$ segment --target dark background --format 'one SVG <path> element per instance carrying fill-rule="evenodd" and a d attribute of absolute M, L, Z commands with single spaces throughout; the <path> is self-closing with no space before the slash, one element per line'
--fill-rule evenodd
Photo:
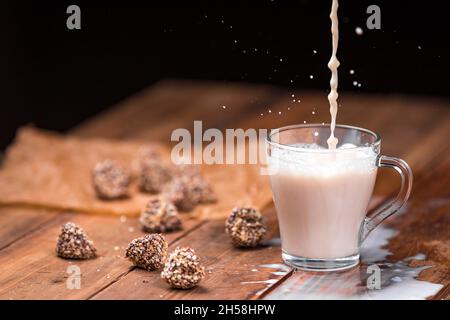
<path fill-rule="evenodd" d="M 326 65 L 330 57 L 331 43 L 329 13 L 332 0 L 299 0 L 295 1 L 263 0 L 251 2 L 235 1 L 166 1 L 162 3 L 128 1 L 119 3 L 86 1 L 1 1 L 0 16 L 2 45 L 0 56 L 1 65 L 0 150 L 12 140 L 17 127 L 29 122 L 48 129 L 64 130 L 160 79 L 167 77 L 267 83 L 290 87 L 328 90 L 330 73 Z M 450 47 L 449 40 L 450 24 L 444 1 L 381 1 L 341 0 L 339 11 L 341 37 L 337 56 L 341 61 L 339 90 L 353 90 L 363 92 L 402 93 L 449 96 Z M 381 6 L 382 29 L 373 31 L 366 28 L 366 9 L 371 3 Z M 81 30 L 67 30 L 66 25 L 66 7 L 74 3 L 81 7 Z M 361 37 L 354 32 L 359 25 L 365 33 Z M 353 86 L 354 81 L 361 83 L 361 87 Z"/>

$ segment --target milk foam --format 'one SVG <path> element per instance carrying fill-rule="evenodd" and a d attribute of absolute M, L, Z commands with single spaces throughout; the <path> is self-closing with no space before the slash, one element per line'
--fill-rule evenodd
<path fill-rule="evenodd" d="M 351 171 L 367 171 L 376 168 L 375 164 L 377 155 L 371 147 L 358 147 L 350 143 L 346 143 L 333 150 L 328 149 L 316 144 L 292 144 L 290 149 L 274 148 L 269 159 L 269 165 L 276 166 L 280 173 L 295 175 L 307 175 L 332 176 L 338 174 L 347 174 Z"/>

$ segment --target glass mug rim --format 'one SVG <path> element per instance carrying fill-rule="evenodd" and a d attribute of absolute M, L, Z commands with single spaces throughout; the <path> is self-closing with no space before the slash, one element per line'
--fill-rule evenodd
<path fill-rule="evenodd" d="M 348 152 L 352 152 L 370 147 L 378 148 L 381 142 L 381 136 L 373 131 L 364 128 L 348 125 L 344 125 L 336 124 L 336 128 L 339 129 L 355 130 L 361 133 L 365 133 L 371 135 L 375 140 L 371 143 L 366 145 L 358 146 L 352 148 L 340 149 L 330 149 L 326 148 L 320 149 L 308 149 L 296 147 L 289 144 L 284 144 L 273 140 L 273 136 L 282 132 L 291 130 L 296 129 L 305 129 L 318 128 L 322 129 L 327 128 L 331 128 L 329 123 L 318 124 L 320 123 L 313 123 L 311 124 L 297 124 L 285 126 L 276 129 L 272 129 L 266 139 L 266 143 L 274 147 L 278 147 L 279 148 L 301 153 L 323 153 L 323 154 L 339 152 L 342 153 Z"/>

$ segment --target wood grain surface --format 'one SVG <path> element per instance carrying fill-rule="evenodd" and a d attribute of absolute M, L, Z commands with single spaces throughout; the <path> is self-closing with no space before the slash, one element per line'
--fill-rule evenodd
<path fill-rule="evenodd" d="M 267 296 L 284 283 L 295 280 L 297 273 L 281 264 L 280 247 L 276 217 L 272 203 L 260 204 L 270 227 L 269 234 L 264 245 L 252 250 L 241 250 L 232 247 L 224 231 L 224 220 L 184 219 L 185 229 L 167 235 L 171 250 L 178 246 L 189 245 L 196 249 L 206 266 L 206 277 L 199 287 L 186 291 L 170 290 L 156 272 L 147 272 L 134 268 L 123 257 L 123 250 L 129 241 L 142 234 L 137 218 L 129 217 L 125 221 L 116 216 L 90 215 L 79 212 L 64 212 L 25 207 L 6 206 L 0 208 L 0 299 L 257 299 Z M 387 223 L 399 232 L 388 244 L 392 261 L 419 253 L 426 254 L 427 260 L 413 263 L 433 265 L 420 274 L 421 279 L 445 285 L 433 299 L 450 299 L 450 195 L 448 186 L 450 182 L 450 102 L 444 99 L 394 95 L 374 95 L 352 94 L 343 92 L 340 99 L 342 105 L 338 115 L 338 123 L 361 126 L 382 134 L 382 154 L 404 158 L 412 166 L 415 176 L 414 191 L 404 215 Z M 202 120 L 204 128 L 272 128 L 295 123 L 330 122 L 325 92 L 293 91 L 267 86 L 230 83 L 164 80 L 74 128 L 70 133 L 82 137 L 101 137 L 117 139 L 141 139 L 169 144 L 171 131 L 180 127 L 192 129 L 194 120 Z M 99 258 L 86 261 L 68 261 L 57 258 L 54 253 L 55 241 L 62 223 L 68 221 L 79 223 L 94 238 L 100 254 Z M 388 201 L 398 187 L 398 176 L 380 169 L 372 205 L 376 206 Z M 81 290 L 66 289 L 67 268 L 71 264 L 77 264 L 82 270 Z"/>

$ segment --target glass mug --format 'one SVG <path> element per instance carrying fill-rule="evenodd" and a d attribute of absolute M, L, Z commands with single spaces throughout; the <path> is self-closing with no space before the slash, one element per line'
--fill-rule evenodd
<path fill-rule="evenodd" d="M 268 172 L 279 224 L 282 247 L 282 257 L 285 263 L 295 268 L 314 271 L 331 271 L 347 269 L 356 266 L 359 262 L 360 246 L 370 232 L 384 220 L 396 212 L 406 203 L 411 191 L 413 177 L 411 169 L 406 162 L 400 159 L 380 155 L 381 138 L 376 134 L 368 130 L 350 126 L 336 125 L 335 134 L 339 141 L 337 150 L 328 150 L 327 141 L 330 134 L 329 124 L 309 124 L 283 127 L 272 131 L 266 141 Z M 400 191 L 394 200 L 367 217 L 367 209 L 374 187 L 378 168 L 393 168 L 400 174 L 401 184 Z"/>

